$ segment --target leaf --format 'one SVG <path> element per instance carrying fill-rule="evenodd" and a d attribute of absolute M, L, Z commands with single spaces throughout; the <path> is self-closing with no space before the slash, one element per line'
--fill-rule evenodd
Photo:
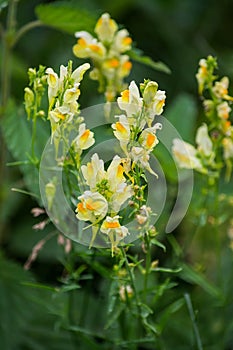
<path fill-rule="evenodd" d="M 143 303 L 141 303 L 139 304 L 140 308 L 140 311 L 141 317 L 145 319 L 151 314 L 153 314 L 153 310 L 147 305 Z"/>
<path fill-rule="evenodd" d="M 30 153 L 31 135 L 29 127 L 29 123 L 27 123 L 25 115 L 23 109 L 15 106 L 12 101 L 8 106 L 4 117 L 2 123 L 2 129 L 6 144 L 12 155 L 17 161 L 22 161 L 27 160 L 27 154 Z M 19 167 L 22 172 L 24 176 L 25 183 L 30 192 L 34 193 L 39 197 L 38 170 L 34 165 L 30 164 L 21 164 Z"/>
<path fill-rule="evenodd" d="M 106 329 L 110 328 L 113 323 L 118 319 L 120 315 L 123 311 L 125 308 L 125 304 L 121 303 L 117 303 L 113 313 L 108 318 L 108 320 L 104 328 Z"/>
<path fill-rule="evenodd" d="M 156 267 L 158 268 L 152 268 L 151 270 L 153 271 L 169 273 L 177 273 L 181 271 L 183 269 L 179 268 L 175 269 L 160 267 Z"/>
<path fill-rule="evenodd" d="M 194 99 L 191 95 L 185 93 L 181 93 L 183 94 L 178 95 L 174 101 L 169 106 L 166 110 L 164 114 L 168 121 L 172 123 L 172 124 L 177 130 L 181 137 L 186 141 L 191 142 L 194 140 L 195 132 L 195 128 L 197 113 L 197 107 L 196 103 Z"/>
<path fill-rule="evenodd" d="M 1 12 L 4 8 L 8 6 L 8 2 L 10 1 L 4 0 L 0 0 L 0 14 Z"/>
<path fill-rule="evenodd" d="M 36 197 L 40 199 L 39 182 L 39 172 L 37 167 L 29 161 L 29 155 L 31 151 L 31 136 L 30 123 L 26 119 L 26 114 L 24 111 L 23 107 L 16 106 L 12 100 L 7 107 L 6 112 L 2 121 L 2 128 L 5 141 L 9 150 L 14 158 L 17 162 L 14 164 L 18 165 L 24 177 L 25 184 L 31 194 Z M 38 158 L 39 159 L 42 153 L 47 140 L 49 136 L 45 128 L 45 124 L 42 120 L 38 120 L 37 125 L 37 135 L 35 145 L 35 151 Z M 21 188 L 17 191 L 23 191 Z"/>
<path fill-rule="evenodd" d="M 139 50 L 134 49 L 134 50 L 129 51 L 128 54 L 131 59 L 137 62 L 148 66 L 158 71 L 164 72 L 165 73 L 170 74 L 171 72 L 170 68 L 164 63 L 159 61 L 157 62 L 153 61 L 153 59 L 148 56 L 145 56 L 141 54 L 143 53 Z"/>
<path fill-rule="evenodd" d="M 161 250 L 162 248 L 164 252 L 166 252 L 166 248 L 165 245 L 160 242 L 155 238 L 154 237 L 151 241 L 151 243 L 161 248 Z"/>
<path fill-rule="evenodd" d="M 42 4 L 37 6 L 35 11 L 38 18 L 42 23 L 46 25 L 73 35 L 77 31 L 83 30 L 93 32 L 94 27 L 97 19 L 94 15 L 86 10 L 78 8 L 66 2 L 62 2 L 60 3 L 56 2 L 52 4 Z"/>
<path fill-rule="evenodd" d="M 181 272 L 180 274 L 181 278 L 188 282 L 193 284 L 198 285 L 202 288 L 208 293 L 214 297 L 221 299 L 223 298 L 223 296 L 220 290 L 212 284 L 199 272 L 195 271 L 192 267 L 185 264 L 184 265 L 183 263 Z"/>

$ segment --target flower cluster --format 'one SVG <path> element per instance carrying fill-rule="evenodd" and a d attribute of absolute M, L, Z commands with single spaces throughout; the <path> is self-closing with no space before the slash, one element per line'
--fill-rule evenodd
<path fill-rule="evenodd" d="M 91 244 L 92 244 L 98 231 L 108 236 L 112 246 L 112 252 L 118 244 L 118 242 L 128 235 L 128 229 L 120 224 L 120 217 L 119 212 L 128 199 L 133 195 L 132 185 L 128 184 L 125 175 L 125 170 L 120 157 L 116 155 L 106 170 L 104 168 L 104 163 L 102 159 L 101 160 L 96 152 L 87 164 L 81 166 L 81 171 L 88 188 L 82 195 L 78 197 L 79 201 L 77 205 L 76 213 L 79 220 L 87 221 L 91 222 L 92 226 L 93 236 Z"/>
<path fill-rule="evenodd" d="M 203 101 L 203 105 L 206 117 L 206 124 L 203 124 L 197 131 L 196 138 L 197 148 L 195 148 L 191 145 L 176 139 L 174 140 L 173 151 L 175 157 L 181 167 L 195 169 L 198 171 L 205 173 L 219 169 L 226 165 L 227 171 L 226 175 L 229 180 L 233 161 L 233 127 L 230 120 L 231 105 L 233 98 L 228 94 L 229 80 L 226 76 L 218 80 L 214 73 L 214 72 L 217 67 L 217 62 L 215 58 L 209 55 L 206 59 L 201 59 L 199 63 L 199 68 L 196 76 L 198 83 L 198 89 Z"/>
<path fill-rule="evenodd" d="M 97 22 L 94 30 L 98 38 L 93 37 L 90 33 L 84 31 L 76 32 L 75 35 L 78 39 L 76 44 L 73 47 L 74 55 L 80 58 L 89 58 L 92 60 L 94 67 L 90 75 L 91 79 L 99 81 L 99 88 L 100 92 L 105 92 L 106 101 L 114 101 L 118 93 L 124 89 L 124 84 L 123 82 L 124 78 L 128 76 L 131 70 L 132 65 L 129 60 L 129 56 L 124 54 L 131 49 L 132 40 L 129 36 L 128 30 L 124 29 L 118 30 L 118 24 L 106 13 L 104 13 Z"/>
<path fill-rule="evenodd" d="M 146 181 L 145 170 L 147 170 L 156 176 L 149 163 L 150 154 L 158 143 L 156 131 L 162 127 L 160 123 L 153 124 L 155 116 L 162 113 L 165 101 L 165 92 L 158 90 L 158 83 L 151 81 L 146 81 L 140 86 L 141 94 L 135 82 L 133 81 L 129 84 L 129 89 L 123 91 L 118 99 L 119 108 L 126 113 L 114 117 L 118 120 L 112 124 L 113 133 L 120 143 L 121 148 L 124 153 L 124 159 L 116 154 L 106 170 L 104 162 L 96 153 L 91 157 L 91 161 L 86 164 L 81 166 L 81 172 L 87 189 L 78 197 L 79 201 L 76 210 L 76 215 L 79 220 L 88 221 L 92 227 L 92 237 L 91 246 L 94 241 L 98 232 L 103 235 L 107 235 L 112 247 L 112 253 L 117 246 L 119 242 L 129 234 L 127 227 L 122 224 L 121 211 L 130 198 L 132 210 L 137 223 L 142 226 L 150 222 L 149 217 L 153 214 L 150 209 L 145 206 L 145 195 L 144 190 L 147 186 Z"/>
<path fill-rule="evenodd" d="M 155 116 L 162 114 L 166 96 L 164 91 L 158 90 L 158 85 L 156 82 L 148 80 L 141 84 L 140 85 L 140 91 L 134 81 L 130 82 L 129 89 L 123 91 L 117 101 L 120 109 L 126 113 L 115 117 L 119 120 L 116 123 L 112 124 L 113 131 L 115 136 L 119 141 L 122 149 L 128 159 L 133 161 L 133 168 L 136 163 L 141 168 L 145 169 L 154 174 L 154 173 L 149 164 L 150 154 L 158 143 L 159 142 L 156 135 L 157 130 L 162 128 L 161 123 L 156 123 L 152 126 Z"/>
<path fill-rule="evenodd" d="M 70 61 L 67 67 L 60 65 L 60 76 L 51 68 L 47 68 L 46 70 L 48 86 L 49 112 L 49 119 L 51 123 L 52 137 L 59 126 L 64 125 L 70 124 L 74 122 L 74 117 L 77 117 L 79 114 L 79 106 L 77 101 L 80 95 L 80 91 L 79 87 L 84 74 L 91 66 L 87 63 L 83 64 L 72 72 L 72 62 Z"/>

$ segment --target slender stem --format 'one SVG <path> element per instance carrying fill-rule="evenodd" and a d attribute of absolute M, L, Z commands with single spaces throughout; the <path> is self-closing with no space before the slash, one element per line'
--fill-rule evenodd
<path fill-rule="evenodd" d="M 144 283 L 144 298 L 146 302 L 147 296 L 147 294 L 148 278 L 150 270 L 151 262 L 151 248 L 150 239 L 146 233 L 144 237 L 144 238 L 146 253 L 146 264 L 145 268 Z"/>
<path fill-rule="evenodd" d="M 36 20 L 31 22 L 30 22 L 20 28 L 16 34 L 13 41 L 12 41 L 11 45 L 13 45 L 10 47 L 14 47 L 19 40 L 20 40 L 23 35 L 32 29 L 36 28 L 37 27 L 44 26 L 44 25 L 40 20 Z"/>
<path fill-rule="evenodd" d="M 188 308 L 189 313 L 192 323 L 194 333 L 197 345 L 197 349 L 199 350 L 203 350 L 202 342 L 200 336 L 198 328 L 196 321 L 196 319 L 193 308 L 190 296 L 189 294 L 185 293 L 184 297 Z"/>

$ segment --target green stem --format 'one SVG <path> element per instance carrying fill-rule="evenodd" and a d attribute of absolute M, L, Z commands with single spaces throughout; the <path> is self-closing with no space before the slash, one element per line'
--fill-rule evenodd
<path fill-rule="evenodd" d="M 37 27 L 44 26 L 44 25 L 40 20 L 37 20 L 30 22 L 20 28 L 16 34 L 13 41 L 12 40 L 11 47 L 14 47 L 19 40 L 20 40 L 23 35 L 32 29 L 36 28 Z"/>
<path fill-rule="evenodd" d="M 190 295 L 186 293 L 184 296 L 186 304 L 187 304 L 188 309 L 192 324 L 195 337 L 197 345 L 197 349 L 199 350 L 203 350 L 202 342 L 200 336 L 198 328 L 196 321 L 196 319 L 193 308 L 191 300 Z"/>
<path fill-rule="evenodd" d="M 124 258 L 126 268 L 130 281 L 133 291 L 136 302 L 137 310 L 138 310 L 138 314 L 139 316 L 138 321 L 140 320 L 143 325 L 144 325 L 143 319 L 141 315 L 142 314 L 141 309 L 140 300 L 137 291 L 135 283 L 135 279 L 133 274 L 130 268 L 129 263 L 127 256 L 123 247 L 120 247 L 122 254 Z M 137 331 L 139 332 L 141 327 L 139 321 L 138 323 L 138 329 Z"/>
<path fill-rule="evenodd" d="M 146 264 L 145 268 L 144 283 L 144 298 L 146 303 L 147 297 L 147 293 L 148 281 L 148 277 L 150 272 L 151 262 L 151 248 L 150 239 L 147 233 L 146 235 L 145 233 L 144 238 L 146 254 Z"/>

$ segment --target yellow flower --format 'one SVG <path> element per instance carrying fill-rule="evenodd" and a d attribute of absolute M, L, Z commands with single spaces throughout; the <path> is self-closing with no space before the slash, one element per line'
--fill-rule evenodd
<path fill-rule="evenodd" d="M 75 103 L 78 99 L 80 95 L 80 91 L 79 86 L 81 84 L 75 84 L 74 87 L 71 88 L 66 90 L 64 94 L 63 101 L 64 99 L 64 104 L 71 104 Z"/>
<path fill-rule="evenodd" d="M 207 62 L 206 59 L 201 59 L 199 62 L 199 67 L 197 75 L 196 73 L 196 78 L 198 82 L 199 88 L 199 94 L 201 94 L 203 90 L 205 82 L 208 76 Z"/>
<path fill-rule="evenodd" d="M 85 31 L 80 31 L 75 33 L 75 37 L 78 38 L 77 42 L 73 47 L 73 52 L 76 57 L 83 58 L 91 57 L 92 58 L 102 59 L 105 55 L 106 53 L 106 49 L 102 43 L 97 41 L 92 35 Z"/>
<path fill-rule="evenodd" d="M 100 40 L 101 41 L 106 42 L 108 43 L 112 41 L 115 34 L 118 28 L 118 27 L 116 23 L 113 19 L 111 19 L 109 14 L 108 13 L 104 13 L 99 19 L 97 22 L 94 30 Z"/>
<path fill-rule="evenodd" d="M 62 107 L 58 107 L 53 110 L 49 112 L 49 117 L 51 125 L 52 137 L 60 124 L 65 123 L 69 123 L 72 121 L 74 114 L 71 112 L 69 107 L 65 106 L 60 106 Z"/>
<path fill-rule="evenodd" d="M 106 216 L 108 209 L 108 203 L 106 199 L 99 193 L 97 192 L 85 191 L 83 195 L 82 195 L 77 198 L 81 201 L 77 204 L 76 213 L 76 215 L 78 219 L 85 221 L 89 221 L 93 223 L 95 223 L 102 219 Z"/>
<path fill-rule="evenodd" d="M 59 79 L 57 73 L 56 74 L 52 68 L 47 68 L 45 72 L 48 76 L 47 80 L 48 84 L 48 95 L 50 105 L 52 101 L 56 96 L 58 91 L 59 85 Z"/>
<path fill-rule="evenodd" d="M 223 146 L 223 150 L 224 152 L 223 151 L 224 159 L 226 160 L 232 158 L 233 158 L 233 141 L 229 138 L 225 137 L 222 142 Z"/>
<path fill-rule="evenodd" d="M 225 100 L 224 102 L 223 102 L 217 106 L 217 113 L 219 117 L 219 118 L 223 119 L 227 119 L 229 118 L 229 114 L 231 111 L 231 109 L 229 105 Z"/>
<path fill-rule="evenodd" d="M 114 251 L 114 250 L 122 239 L 123 239 L 129 234 L 128 230 L 125 226 L 121 226 L 119 222 L 119 217 L 118 215 L 113 217 L 107 216 L 101 226 L 100 231 L 108 236 L 110 240 L 112 248 L 112 256 Z"/>
<path fill-rule="evenodd" d="M 201 170 L 203 167 L 200 161 L 201 160 L 197 158 L 197 150 L 190 144 L 186 142 L 176 138 L 173 141 L 172 152 L 174 156 L 176 161 L 178 164 L 180 168 L 193 169 Z"/>
<path fill-rule="evenodd" d="M 112 124 L 113 132 L 115 136 L 120 142 L 121 147 L 123 151 L 127 154 L 127 144 L 129 143 L 130 137 L 130 126 L 127 118 L 125 115 L 121 115 L 117 117 L 119 117 L 119 121 L 115 122 L 117 123 Z"/>
<path fill-rule="evenodd" d="M 148 171 L 155 176 L 158 177 L 158 175 L 152 170 L 150 166 L 149 161 L 150 156 L 148 151 L 143 147 L 133 146 L 131 150 L 130 155 L 133 160 L 133 162 L 137 163 L 140 166 Z"/>
<path fill-rule="evenodd" d="M 94 135 L 94 133 L 88 129 L 86 129 L 86 127 L 85 123 L 81 123 L 79 127 L 79 133 L 77 137 L 73 141 L 78 150 L 83 150 L 87 149 L 92 146 L 95 142 Z"/>
<path fill-rule="evenodd" d="M 206 124 L 204 124 L 198 128 L 196 135 L 196 142 L 198 147 L 197 148 L 199 152 L 204 154 L 206 156 L 210 156 L 212 153 L 213 145 L 211 140 L 208 134 L 208 129 Z"/>
<path fill-rule="evenodd" d="M 122 29 L 117 32 L 115 36 L 114 41 L 112 45 L 111 50 L 121 53 L 123 53 L 130 50 L 131 48 L 132 43 L 132 39 L 129 36 L 129 34 L 127 30 L 126 29 Z"/>
<path fill-rule="evenodd" d="M 156 123 L 153 127 L 144 129 L 141 134 L 139 140 L 141 144 L 146 150 L 151 151 L 154 149 L 154 148 L 159 142 L 155 134 L 157 130 L 158 129 L 162 130 L 162 126 L 160 123 Z"/>
<path fill-rule="evenodd" d="M 116 213 L 120 210 L 122 206 L 127 200 L 128 199 L 132 197 L 134 192 L 133 191 L 132 187 L 125 182 L 122 182 L 118 184 L 116 189 L 114 193 L 112 195 L 109 202 L 109 205 L 112 211 Z"/>
<path fill-rule="evenodd" d="M 121 97 L 117 98 L 118 105 L 120 109 L 126 112 L 130 125 L 134 124 L 136 115 L 141 112 L 143 102 L 141 97 L 140 96 L 139 90 L 135 82 L 133 81 L 129 84 L 129 89 L 125 90 L 121 93 Z"/>
<path fill-rule="evenodd" d="M 90 188 L 92 190 L 96 190 L 96 184 L 100 182 L 104 179 L 106 178 L 106 172 L 104 169 L 104 163 L 102 159 L 98 159 L 100 158 L 96 152 L 91 158 L 91 162 L 88 162 L 87 165 L 82 165 L 81 168 L 82 173 L 87 184 Z"/>
<path fill-rule="evenodd" d="M 218 98 L 225 98 L 228 94 L 229 81 L 228 77 L 224 77 L 219 81 L 215 82 L 215 84 L 213 88 L 213 91 Z"/>
<path fill-rule="evenodd" d="M 120 63 L 119 67 L 117 71 L 117 74 L 119 78 L 123 78 L 129 75 L 130 72 L 132 68 L 132 64 L 129 60 L 129 56 L 125 55 L 121 55 L 120 58 Z"/>
<path fill-rule="evenodd" d="M 157 115 L 161 115 L 162 111 L 163 113 L 163 108 L 165 104 L 166 94 L 165 96 L 165 91 L 159 90 L 158 90 L 155 96 L 153 106 L 153 110 L 156 116 Z"/>

